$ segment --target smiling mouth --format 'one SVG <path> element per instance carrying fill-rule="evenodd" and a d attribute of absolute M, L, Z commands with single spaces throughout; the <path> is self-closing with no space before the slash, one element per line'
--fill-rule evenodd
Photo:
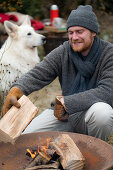
<path fill-rule="evenodd" d="M 74 46 L 83 44 L 81 43 L 83 42 L 72 42 L 73 47 Z"/>

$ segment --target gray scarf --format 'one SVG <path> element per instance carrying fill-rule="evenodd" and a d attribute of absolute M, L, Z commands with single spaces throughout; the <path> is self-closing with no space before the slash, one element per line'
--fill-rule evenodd
<path fill-rule="evenodd" d="M 75 80 L 72 87 L 69 92 L 69 95 L 76 93 L 82 92 L 91 88 L 95 88 L 96 86 L 96 79 L 95 82 L 91 82 L 89 87 L 89 82 L 91 78 L 92 77 L 95 70 L 95 68 L 98 62 L 100 56 L 102 52 L 102 47 L 100 39 L 97 37 L 95 37 L 94 40 L 93 44 L 89 53 L 87 56 L 82 56 L 80 53 L 74 52 L 69 43 L 69 53 L 70 57 L 72 60 L 74 64 L 76 71 L 77 69 L 77 74 L 75 78 Z M 80 111 L 82 112 L 78 112 L 71 115 L 70 116 L 68 120 L 70 123 L 73 129 L 73 132 L 80 133 L 88 134 L 87 126 L 84 119 L 85 113 L 85 111 Z"/>
<path fill-rule="evenodd" d="M 95 36 L 93 44 L 89 53 L 87 56 L 83 56 L 79 53 L 78 52 L 74 52 L 72 48 L 71 47 L 70 42 L 69 45 L 69 55 L 73 62 L 75 67 L 77 70 L 77 74 L 75 78 L 75 80 L 72 87 L 69 92 L 69 95 L 80 92 L 82 92 L 89 89 L 88 85 L 91 78 L 95 70 L 95 68 L 98 62 L 100 56 L 102 52 L 102 47 L 101 43 L 100 38 L 96 37 Z M 92 85 L 90 85 L 90 88 L 94 88 L 95 87 L 95 83 L 94 81 Z"/>

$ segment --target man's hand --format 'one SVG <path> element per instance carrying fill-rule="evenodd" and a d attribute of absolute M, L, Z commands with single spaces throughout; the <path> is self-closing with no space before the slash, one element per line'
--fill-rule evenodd
<path fill-rule="evenodd" d="M 11 88 L 11 89 L 8 94 L 5 100 L 2 110 L 2 118 L 4 116 L 11 107 L 12 106 L 14 105 L 15 107 L 20 108 L 20 105 L 18 101 L 16 100 L 20 99 L 23 94 L 23 93 L 19 88 L 15 86 L 16 87 Z"/>
<path fill-rule="evenodd" d="M 58 120 L 63 121 L 67 120 L 69 116 L 66 110 L 64 103 L 64 97 L 62 96 L 56 96 L 55 101 L 54 111 L 54 115 Z"/>

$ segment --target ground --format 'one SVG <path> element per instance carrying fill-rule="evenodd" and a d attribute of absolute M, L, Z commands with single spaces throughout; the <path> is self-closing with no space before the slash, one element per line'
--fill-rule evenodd
<path fill-rule="evenodd" d="M 39 114 L 43 111 L 48 108 L 50 108 L 52 100 L 53 102 L 54 100 L 56 95 L 60 95 L 61 93 L 61 89 L 59 84 L 58 79 L 55 79 L 51 84 L 38 91 L 34 92 L 33 93 L 29 95 L 29 97 L 33 103 L 37 106 L 39 110 L 38 114 Z"/>

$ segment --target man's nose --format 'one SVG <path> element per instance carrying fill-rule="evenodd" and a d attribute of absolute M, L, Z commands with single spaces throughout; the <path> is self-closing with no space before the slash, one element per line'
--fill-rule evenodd
<path fill-rule="evenodd" d="M 77 40 L 78 38 L 78 36 L 76 32 L 74 32 L 72 36 L 73 41 L 74 40 Z"/>

